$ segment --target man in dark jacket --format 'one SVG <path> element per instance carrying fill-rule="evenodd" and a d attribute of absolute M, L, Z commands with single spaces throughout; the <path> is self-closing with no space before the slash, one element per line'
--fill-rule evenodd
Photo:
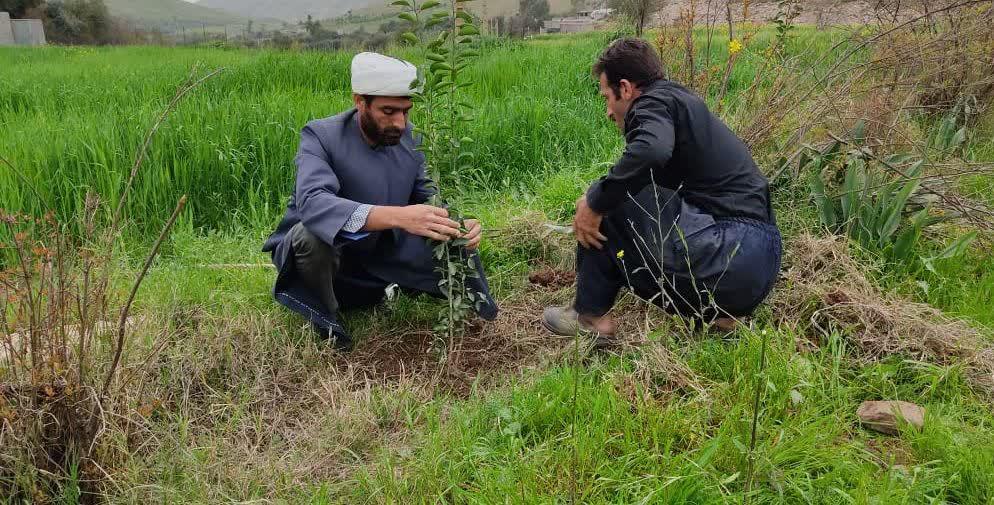
<path fill-rule="evenodd" d="M 623 133 L 627 142 L 620 160 L 577 201 L 574 229 L 578 241 L 576 298 L 572 307 L 550 307 L 543 316 L 543 324 L 554 333 L 571 336 L 582 330 L 597 334 L 599 345 L 609 345 L 617 327 L 609 313 L 621 288 L 627 287 L 637 295 L 681 316 L 730 327 L 737 317 L 750 315 L 769 293 L 780 269 L 781 241 L 770 202 L 768 183 L 757 167 L 746 146 L 694 93 L 664 78 L 660 59 L 651 46 L 640 39 L 621 39 L 608 46 L 592 69 L 607 104 L 607 115 Z"/>
<path fill-rule="evenodd" d="M 297 156 L 296 184 L 284 217 L 262 249 L 271 253 L 278 272 L 273 294 L 278 302 L 305 316 L 323 336 L 333 338 L 336 346 L 347 350 L 353 345 L 350 337 L 338 320 L 338 310 L 366 307 L 381 302 L 390 283 L 401 288 L 441 296 L 431 245 L 425 239 L 444 241 L 455 237 L 468 240 L 467 248 L 475 251 L 482 237 L 480 224 L 475 220 L 465 220 L 466 234 L 444 209 L 426 204 L 436 189 L 426 175 L 423 154 L 416 150 L 407 116 L 412 106 L 410 85 L 416 78 L 416 68 L 406 62 L 373 53 L 361 53 L 352 60 L 352 79 L 355 108 L 330 118 L 312 121 L 304 127 Z M 497 312 L 477 254 L 471 255 L 479 277 L 467 279 L 467 288 L 484 295 L 484 301 L 477 311 L 484 319 L 493 319 Z"/>

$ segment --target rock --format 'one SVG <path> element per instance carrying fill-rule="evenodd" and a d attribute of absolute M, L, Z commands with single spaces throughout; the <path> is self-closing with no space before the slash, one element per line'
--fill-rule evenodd
<path fill-rule="evenodd" d="M 857 415 L 864 427 L 886 434 L 899 435 L 899 419 L 902 419 L 920 431 L 924 424 L 925 409 L 915 404 L 902 401 L 864 401 L 857 410 Z"/>

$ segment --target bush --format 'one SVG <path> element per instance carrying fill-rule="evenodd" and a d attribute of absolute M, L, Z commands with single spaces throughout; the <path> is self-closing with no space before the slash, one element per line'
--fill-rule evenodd
<path fill-rule="evenodd" d="M 56 43 L 71 44 L 104 45 L 117 43 L 121 41 L 117 28 L 117 24 L 102 0 L 66 0 L 47 3 L 43 10 L 46 35 L 49 41 Z"/>
<path fill-rule="evenodd" d="M 823 151 L 810 150 L 802 155 L 801 167 L 810 169 L 810 185 L 821 223 L 834 233 L 844 233 L 868 250 L 877 252 L 900 266 L 911 266 L 919 257 L 919 243 L 925 229 L 948 219 L 942 215 L 936 215 L 927 206 L 917 205 L 914 198 L 921 188 L 926 160 L 907 154 L 894 154 L 881 159 L 874 156 L 869 149 L 861 146 L 863 123 L 859 123 L 851 143 L 852 149 L 844 154 L 841 149 L 844 143 L 838 139 Z M 936 256 L 919 258 L 930 271 L 933 261 L 962 255 L 976 236 L 974 232 L 958 237 L 944 250 Z M 836 169 L 835 176 L 842 175 L 842 181 L 833 194 L 825 187 L 824 172 Z"/>

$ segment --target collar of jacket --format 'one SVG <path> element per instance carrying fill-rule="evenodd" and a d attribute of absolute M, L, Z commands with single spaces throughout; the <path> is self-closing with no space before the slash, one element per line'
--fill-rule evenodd
<path fill-rule="evenodd" d="M 659 98 L 659 96 L 666 83 L 666 79 L 659 79 L 642 90 L 640 96 L 634 99 L 625 116 L 625 127 L 624 132 L 626 136 L 635 127 L 633 121 L 637 104 L 645 99 Z"/>

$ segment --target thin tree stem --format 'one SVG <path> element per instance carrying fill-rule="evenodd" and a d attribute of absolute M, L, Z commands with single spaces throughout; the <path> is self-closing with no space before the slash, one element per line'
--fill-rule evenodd
<path fill-rule="evenodd" d="M 749 503 L 754 474 L 755 456 L 755 449 L 757 438 L 757 430 L 759 417 L 761 397 L 761 393 L 765 385 L 765 358 L 768 336 L 767 331 L 762 331 L 762 339 L 761 350 L 756 378 L 755 389 L 755 394 L 753 408 L 753 414 L 747 467 L 746 484 L 744 499 L 746 505 Z"/>
<path fill-rule="evenodd" d="M 180 198 L 171 216 L 164 226 L 152 249 L 146 258 L 143 268 L 133 284 L 127 300 L 121 310 L 118 324 L 117 339 L 114 357 L 104 382 L 101 397 L 106 397 L 109 388 L 120 362 L 124 347 L 128 316 L 132 305 L 139 289 L 162 245 L 186 203 L 188 197 L 185 195 Z"/>

